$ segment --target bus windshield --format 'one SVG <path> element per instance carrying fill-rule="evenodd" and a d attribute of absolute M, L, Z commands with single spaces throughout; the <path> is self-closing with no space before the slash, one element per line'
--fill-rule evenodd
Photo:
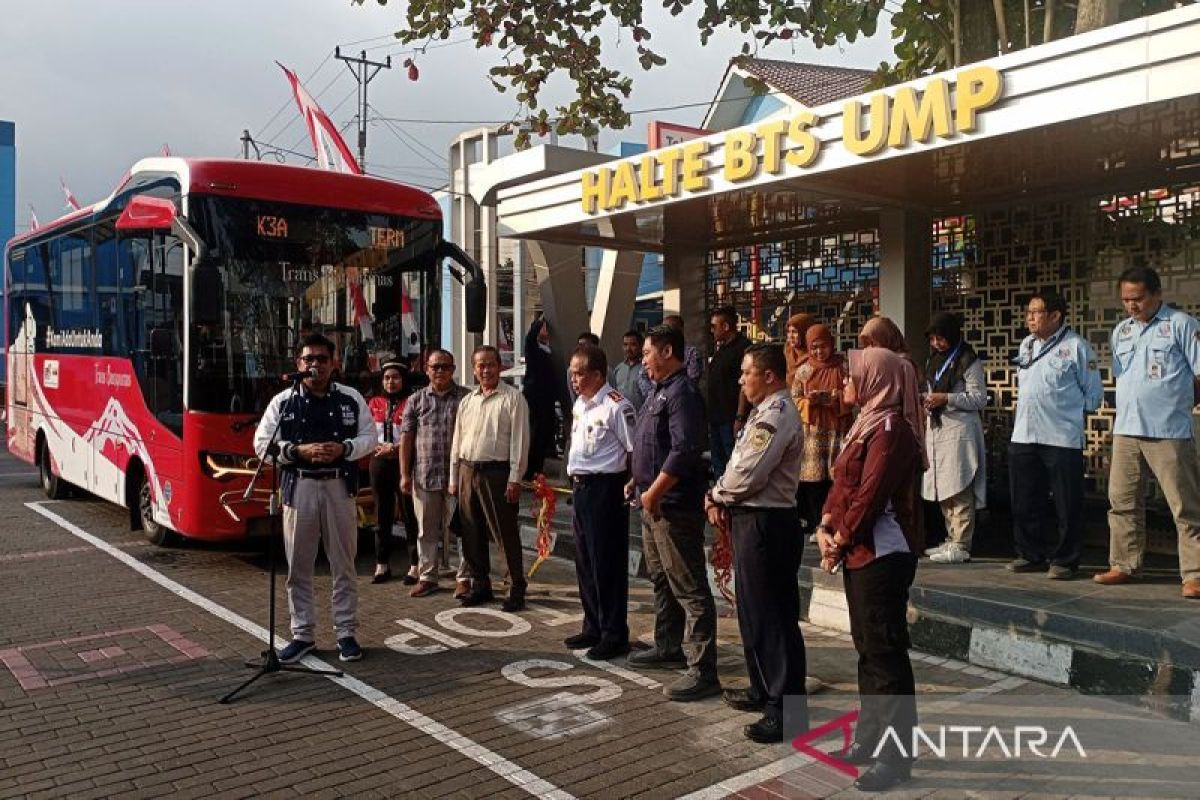
<path fill-rule="evenodd" d="M 416 361 L 424 344 L 435 340 L 440 319 L 438 276 L 433 268 L 435 249 L 440 239 L 441 221 L 248 199 L 192 195 L 189 216 L 208 250 L 192 277 L 191 318 L 188 345 L 188 409 L 208 412 L 259 413 L 282 387 L 279 376 L 295 370 L 294 361 L 300 339 L 310 332 L 322 333 L 336 342 L 341 380 L 359 388 L 366 375 L 389 360 Z"/>

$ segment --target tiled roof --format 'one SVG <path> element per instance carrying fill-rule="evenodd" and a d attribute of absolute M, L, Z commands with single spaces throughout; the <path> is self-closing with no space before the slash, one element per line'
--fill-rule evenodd
<path fill-rule="evenodd" d="M 744 70 L 773 88 L 784 92 L 807 107 L 814 107 L 862 93 L 873 72 L 866 70 L 778 60 L 750 58 L 739 63 Z"/>

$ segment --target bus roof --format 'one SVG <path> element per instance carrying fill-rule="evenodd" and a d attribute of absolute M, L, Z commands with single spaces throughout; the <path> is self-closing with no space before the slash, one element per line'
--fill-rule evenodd
<path fill-rule="evenodd" d="M 165 157 L 140 159 L 122 178 L 109 196 L 100 201 L 65 215 L 34 230 L 22 233 L 9 240 L 9 246 L 37 237 L 71 222 L 105 210 L 130 182 L 145 173 L 176 174 L 184 192 L 333 207 L 434 220 L 441 219 L 442 214 L 437 202 L 428 192 L 385 179 L 341 173 L 291 165 L 244 160 Z"/>

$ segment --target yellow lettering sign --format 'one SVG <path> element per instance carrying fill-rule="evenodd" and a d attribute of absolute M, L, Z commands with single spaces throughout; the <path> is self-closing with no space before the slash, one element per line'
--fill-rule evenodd
<path fill-rule="evenodd" d="M 676 197 L 679 193 L 679 172 L 678 168 L 682 159 L 683 153 L 680 148 L 676 147 L 659 152 L 658 159 L 662 166 L 663 177 L 662 182 L 664 195 L 668 197 Z"/>
<path fill-rule="evenodd" d="M 637 180 L 633 165 L 628 162 L 621 162 L 616 165 L 613 176 L 607 209 L 622 209 L 626 203 L 637 201 Z"/>
<path fill-rule="evenodd" d="M 932 79 L 920 94 L 912 87 L 904 87 L 898 90 L 893 98 L 888 140 L 888 147 L 905 147 L 913 141 L 928 142 L 932 133 L 945 139 L 953 134 L 948 83 L 943 79 Z"/>
<path fill-rule="evenodd" d="M 757 137 L 753 131 L 734 131 L 727 134 L 724 141 L 724 177 L 731 182 L 738 182 L 752 177 L 758 172 L 758 160 L 756 152 Z"/>
<path fill-rule="evenodd" d="M 867 132 L 863 134 L 862 111 L 862 104 L 853 100 L 846 102 L 843 107 L 843 142 L 847 150 L 856 155 L 869 155 L 879 151 L 885 145 L 888 132 L 888 119 L 889 99 L 886 94 L 880 92 L 871 97 L 867 119 Z"/>
<path fill-rule="evenodd" d="M 964 70 L 958 74 L 956 88 L 956 125 L 959 133 L 972 132 L 977 129 L 977 115 L 979 111 L 992 105 L 999 99 L 1002 89 L 1002 76 L 997 70 L 991 67 L 982 66 Z"/>
<path fill-rule="evenodd" d="M 792 148 L 786 156 L 787 163 L 792 166 L 802 168 L 809 166 L 815 161 L 820 149 L 820 142 L 809 129 L 820 121 L 817 115 L 810 112 L 800 112 L 791 119 L 788 129 L 788 139 L 792 144 Z"/>
<path fill-rule="evenodd" d="M 662 187 L 656 180 L 656 174 L 657 164 L 654 156 L 648 155 L 641 158 L 639 170 L 639 186 L 640 200 L 644 202 L 660 199 L 664 196 Z"/>
<path fill-rule="evenodd" d="M 602 208 L 607 210 L 611 175 L 611 170 L 604 168 L 593 171 L 584 172 L 582 176 L 582 194 L 581 201 L 584 213 L 593 214 Z"/>
<path fill-rule="evenodd" d="M 788 120 L 782 119 L 761 124 L 756 130 L 756 134 L 762 143 L 763 153 L 762 165 L 764 170 L 771 174 L 777 174 L 781 171 L 782 159 L 782 138 L 789 126 Z"/>
<path fill-rule="evenodd" d="M 703 191 L 709 188 L 711 184 L 710 179 L 702 173 L 708 168 L 707 157 L 710 147 L 709 143 L 704 140 L 694 140 L 682 146 L 682 184 L 684 191 L 691 192 Z"/>

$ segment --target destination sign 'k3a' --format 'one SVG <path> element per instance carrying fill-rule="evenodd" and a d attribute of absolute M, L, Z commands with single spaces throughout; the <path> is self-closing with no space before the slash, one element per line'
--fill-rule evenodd
<path fill-rule="evenodd" d="M 726 132 L 723 142 L 723 164 L 711 158 L 712 140 L 701 139 L 647 153 L 638 160 L 628 160 L 582 173 L 582 209 L 589 214 L 622 209 L 629 203 L 644 203 L 708 190 L 711 186 L 710 170 L 721 165 L 723 177 L 730 183 L 746 182 L 764 173 L 779 175 L 788 167 L 803 169 L 811 167 L 821 154 L 822 142 L 812 130 L 822 123 L 821 116 L 805 110 L 788 118 L 776 119 Z M 992 67 L 982 66 L 959 71 L 952 96 L 949 80 L 935 77 L 919 88 L 907 86 L 890 93 L 877 92 L 865 103 L 854 98 L 843 103 L 841 140 L 848 153 L 864 157 L 892 148 L 902 148 L 914 142 L 927 143 L 936 138 L 949 138 L 978 130 L 978 114 L 996 103 L 1002 95 L 1002 75 Z"/>

